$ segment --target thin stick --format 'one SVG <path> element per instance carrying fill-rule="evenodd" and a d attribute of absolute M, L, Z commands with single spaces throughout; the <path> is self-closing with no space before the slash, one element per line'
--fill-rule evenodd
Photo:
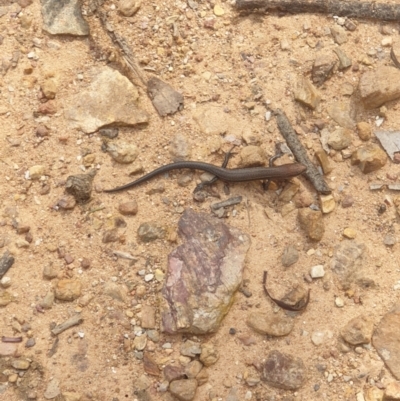
<path fill-rule="evenodd" d="M 345 1 L 333 0 L 280 0 L 276 1 L 270 0 L 236 0 L 236 8 L 239 10 L 246 10 L 263 9 L 267 11 L 276 11 L 287 12 L 292 14 L 303 13 L 315 13 L 330 14 L 338 16 L 383 20 L 392 21 L 400 20 L 400 5 L 396 4 L 378 4 L 374 2 Z"/>
<path fill-rule="evenodd" d="M 331 190 L 320 173 L 308 157 L 307 153 L 293 129 L 285 113 L 278 108 L 275 113 L 276 115 L 278 127 L 282 135 L 286 140 L 287 144 L 294 155 L 297 161 L 308 167 L 305 173 L 303 173 L 310 181 L 318 192 L 325 194 L 330 194 Z"/>
<path fill-rule="evenodd" d="M 71 327 L 72 327 L 79 324 L 83 322 L 83 320 L 80 314 L 76 314 L 59 325 L 58 325 L 53 329 L 51 331 L 53 335 L 57 335 Z"/>

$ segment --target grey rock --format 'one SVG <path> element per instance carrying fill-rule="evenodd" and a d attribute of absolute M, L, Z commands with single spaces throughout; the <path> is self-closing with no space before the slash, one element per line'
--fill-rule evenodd
<path fill-rule="evenodd" d="M 180 351 L 181 355 L 187 356 L 193 358 L 201 354 L 201 346 L 199 343 L 189 340 L 188 340 L 181 344 Z"/>
<path fill-rule="evenodd" d="M 352 132 L 348 129 L 340 127 L 339 128 L 329 134 L 328 141 L 328 145 L 334 149 L 337 150 L 341 150 L 347 148 L 352 142 Z"/>
<path fill-rule="evenodd" d="M 347 34 L 345 29 L 338 25 L 334 25 L 336 26 L 331 27 L 331 34 L 335 42 L 340 45 L 347 42 L 348 40 Z"/>
<path fill-rule="evenodd" d="M 10 251 L 6 251 L 2 256 L 0 259 L 0 279 L 4 276 L 9 269 L 14 263 L 15 259 L 14 258 L 9 252 Z"/>
<path fill-rule="evenodd" d="M 194 379 L 199 374 L 203 367 L 203 365 L 200 361 L 196 360 L 193 360 L 185 366 L 184 372 L 188 379 Z"/>
<path fill-rule="evenodd" d="M 275 350 L 268 354 L 267 361 L 263 364 L 262 369 L 261 379 L 271 386 L 287 390 L 297 390 L 302 387 L 306 380 L 306 367 L 301 359 L 290 355 L 281 353 Z"/>
<path fill-rule="evenodd" d="M 168 268 L 162 292 L 163 301 L 161 314 L 163 330 L 169 333 L 183 332 L 197 334 L 202 334 L 215 332 L 231 305 L 233 295 L 241 283 L 246 253 L 250 245 L 250 238 L 239 230 L 228 226 L 222 222 L 204 214 L 196 213 L 192 209 L 187 209 L 179 220 L 178 227 L 179 233 L 183 239 L 183 244 L 176 248 L 169 256 Z"/>
<path fill-rule="evenodd" d="M 216 363 L 219 357 L 219 355 L 217 349 L 211 344 L 205 344 L 202 346 L 202 350 L 199 358 L 202 363 L 207 367 L 208 367 Z"/>
<path fill-rule="evenodd" d="M 146 242 L 150 242 L 158 239 L 162 239 L 166 236 L 166 232 L 165 228 L 154 222 L 149 222 L 147 223 L 143 223 L 139 226 L 138 231 L 138 236 L 141 241 Z"/>
<path fill-rule="evenodd" d="M 106 142 L 103 148 L 117 163 L 126 164 L 131 163 L 135 161 L 137 157 L 139 152 L 137 146 L 134 144 L 120 141 L 118 142 Z"/>
<path fill-rule="evenodd" d="M 342 127 L 352 129 L 355 127 L 355 123 L 351 117 L 352 113 L 352 109 L 350 108 L 350 104 L 346 102 L 336 102 L 331 104 L 327 107 L 327 111 L 330 117 L 337 123 Z"/>
<path fill-rule="evenodd" d="M 372 338 L 373 345 L 389 370 L 397 380 L 400 380 L 400 332 L 399 328 L 400 316 L 400 304 L 397 304 L 391 311 L 386 314 L 378 324 Z"/>
<path fill-rule="evenodd" d="M 299 258 L 299 254 L 296 247 L 292 244 L 290 244 L 285 247 L 281 259 L 282 264 L 284 267 L 288 267 L 297 262 Z"/>
<path fill-rule="evenodd" d="M 336 53 L 336 54 L 339 60 L 339 64 L 338 68 L 339 70 L 343 70 L 349 68 L 352 64 L 352 60 L 347 56 L 343 50 L 338 47 L 332 50 Z"/>
<path fill-rule="evenodd" d="M 52 399 L 57 397 L 60 393 L 59 380 L 55 378 L 54 378 L 50 380 L 44 393 L 44 397 L 47 399 Z"/>
<path fill-rule="evenodd" d="M 104 67 L 95 71 L 93 80 L 88 90 L 83 90 L 71 100 L 74 106 L 65 111 L 65 115 L 70 127 L 80 129 L 86 133 L 91 133 L 96 131 L 103 126 L 116 125 L 134 126 L 134 125 L 147 123 L 149 119 L 148 113 L 138 107 L 139 94 L 137 89 L 128 79 L 118 72 L 107 67 Z"/>
<path fill-rule="evenodd" d="M 80 6 L 81 2 L 78 0 L 41 0 L 42 6 L 43 29 L 49 33 L 55 35 L 60 34 L 64 34 L 81 36 L 85 36 L 89 34 L 89 25 L 83 18 Z"/>
<path fill-rule="evenodd" d="M 332 55 L 328 54 L 324 54 L 318 56 L 315 60 L 311 71 L 313 83 L 318 86 L 322 85 L 327 79 L 329 79 L 332 74 L 337 61 Z"/>

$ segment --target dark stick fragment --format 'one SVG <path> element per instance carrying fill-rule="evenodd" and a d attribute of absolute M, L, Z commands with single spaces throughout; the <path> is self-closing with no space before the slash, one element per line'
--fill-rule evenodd
<path fill-rule="evenodd" d="M 2 336 L 2 342 L 7 343 L 18 343 L 22 342 L 22 337 L 10 337 Z"/>
<path fill-rule="evenodd" d="M 392 21 L 396 21 L 400 20 L 400 4 L 389 4 L 369 2 L 330 0 L 241 0 L 236 0 L 236 8 L 239 10 L 247 10 L 262 9 L 268 11 L 274 11 L 287 12 L 292 14 L 305 13 L 311 13 L 332 14 L 338 16 L 381 20 Z"/>
<path fill-rule="evenodd" d="M 278 108 L 275 113 L 276 115 L 278 128 L 298 162 L 299 162 L 307 167 L 306 173 L 303 173 L 311 182 L 317 191 L 323 194 L 330 194 L 331 190 L 320 173 L 308 157 L 307 153 L 293 129 L 285 113 Z"/>
<path fill-rule="evenodd" d="M 310 289 L 308 292 L 307 297 L 305 300 L 303 299 L 298 302 L 294 305 L 290 305 L 280 300 L 273 298 L 270 294 L 266 287 L 267 275 L 267 271 L 264 271 L 263 280 L 263 285 L 264 291 L 269 298 L 280 307 L 283 309 L 290 311 L 297 311 L 295 312 L 301 311 L 306 308 L 309 302 L 310 298 Z"/>

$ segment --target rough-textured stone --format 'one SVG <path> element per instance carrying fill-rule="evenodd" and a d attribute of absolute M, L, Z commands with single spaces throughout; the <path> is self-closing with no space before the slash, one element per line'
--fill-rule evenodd
<path fill-rule="evenodd" d="M 369 143 L 364 145 L 359 148 L 352 154 L 351 163 L 354 165 L 358 165 L 363 173 L 366 174 L 380 169 L 386 164 L 387 160 L 387 155 L 377 144 Z"/>
<path fill-rule="evenodd" d="M 384 392 L 383 399 L 383 401 L 400 401 L 400 383 L 398 382 L 392 382 L 388 383 Z"/>
<path fill-rule="evenodd" d="M 149 118 L 148 113 L 140 109 L 138 105 L 139 94 L 137 88 L 125 77 L 117 71 L 107 67 L 104 67 L 96 71 L 92 82 L 88 90 L 84 90 L 74 97 L 72 101 L 73 106 L 65 111 L 65 116 L 71 128 L 76 128 L 80 129 L 86 133 L 91 133 L 106 125 L 123 125 L 130 126 L 147 123 Z"/>
<path fill-rule="evenodd" d="M 290 355 L 281 353 L 275 350 L 268 354 L 267 360 L 263 365 L 261 379 L 266 382 L 271 386 L 287 390 L 298 390 L 305 383 L 306 377 L 306 367 L 301 359 Z"/>
<path fill-rule="evenodd" d="M 323 84 L 332 74 L 337 61 L 334 55 L 329 54 L 322 54 L 318 55 L 314 62 L 311 73 L 312 75 L 312 80 L 315 85 L 319 86 Z"/>
<path fill-rule="evenodd" d="M 378 324 L 373 336 L 372 343 L 388 368 L 396 379 L 400 381 L 400 332 L 399 328 L 400 316 L 400 304 L 397 304 L 390 312 L 386 314 Z"/>
<path fill-rule="evenodd" d="M 353 345 L 368 344 L 371 340 L 373 329 L 373 321 L 366 316 L 359 316 L 352 319 L 341 329 L 340 333 L 343 339 L 347 342 Z"/>
<path fill-rule="evenodd" d="M 327 111 L 330 117 L 338 124 L 342 127 L 349 129 L 354 129 L 355 123 L 351 117 L 352 111 L 351 107 L 349 102 L 336 102 L 327 106 Z"/>
<path fill-rule="evenodd" d="M 69 279 L 63 279 L 58 282 L 55 288 L 55 297 L 60 300 L 67 301 L 72 301 L 76 299 L 81 295 L 82 285 L 79 280 Z"/>
<path fill-rule="evenodd" d="M 260 147 L 254 145 L 250 145 L 243 148 L 240 153 L 241 163 L 240 161 L 241 167 L 252 167 L 261 166 L 265 164 L 265 155 L 263 151 Z"/>
<path fill-rule="evenodd" d="M 205 134 L 210 135 L 217 135 L 224 134 L 228 129 L 228 117 L 226 113 L 219 107 L 211 106 L 204 106 L 206 107 L 201 107 L 196 110 L 193 117 L 199 126 L 200 130 Z"/>
<path fill-rule="evenodd" d="M 337 246 L 335 248 L 333 257 L 331 261 L 331 269 L 337 276 L 343 289 L 346 290 L 350 288 L 351 284 L 363 278 L 363 269 L 364 261 L 365 245 L 356 243 L 350 240 L 345 240 Z"/>
<path fill-rule="evenodd" d="M 118 8 L 120 13 L 125 16 L 130 17 L 134 15 L 139 9 L 141 5 L 141 0 L 123 0 L 119 2 L 119 4 Z"/>
<path fill-rule="evenodd" d="M 304 209 L 299 209 L 298 214 L 299 222 L 302 227 L 306 232 L 310 239 L 316 241 L 320 241 L 322 238 L 325 230 L 321 212 L 312 210 L 308 208 L 302 208 Z"/>
<path fill-rule="evenodd" d="M 147 329 L 154 329 L 156 326 L 156 310 L 153 306 L 147 305 L 143 305 L 141 311 L 141 327 Z"/>
<path fill-rule="evenodd" d="M 329 134 L 328 141 L 328 145 L 334 149 L 337 150 L 341 150 L 346 148 L 351 144 L 352 140 L 352 132 L 348 129 L 340 127 L 334 131 Z"/>
<path fill-rule="evenodd" d="M 211 344 L 205 344 L 202 346 L 202 350 L 200 356 L 200 361 L 207 367 L 212 365 L 216 363 L 219 357 L 219 355 L 217 349 Z"/>
<path fill-rule="evenodd" d="M 163 330 L 170 333 L 185 332 L 199 334 L 215 332 L 223 318 L 228 311 L 233 300 L 232 296 L 241 283 L 245 256 L 250 244 L 250 240 L 248 236 L 237 229 L 228 226 L 222 222 L 204 214 L 199 214 L 188 208 L 183 214 L 178 224 L 179 233 L 183 238 L 183 244 L 176 248 L 169 256 L 168 268 L 165 283 L 162 290 L 163 304 L 161 313 Z"/>
<path fill-rule="evenodd" d="M 366 141 L 367 141 L 371 138 L 372 134 L 372 129 L 369 123 L 365 122 L 361 122 L 357 123 L 357 128 L 358 134 L 361 140 Z"/>
<path fill-rule="evenodd" d="M 267 312 L 262 312 L 254 311 L 249 314 L 246 321 L 247 325 L 257 332 L 262 334 L 266 334 L 272 336 L 283 336 L 287 335 L 292 331 L 294 324 L 293 318 L 288 316 L 281 310 L 276 314 L 271 310 Z"/>
<path fill-rule="evenodd" d="M 361 76 L 359 84 L 360 94 L 365 107 L 369 109 L 380 107 L 387 102 L 398 99 L 400 96 L 400 70 L 394 67 L 382 65 L 373 70 L 368 70 Z"/>
<path fill-rule="evenodd" d="M 296 247 L 294 245 L 290 244 L 283 249 L 283 251 L 281 259 L 282 264 L 284 267 L 288 267 L 297 262 L 299 258 L 299 254 Z"/>
<path fill-rule="evenodd" d="M 297 82 L 294 92 L 294 98 L 301 103 L 311 108 L 311 109 L 315 109 L 318 105 L 321 99 L 321 96 L 316 88 L 304 77 L 300 77 Z"/>
<path fill-rule="evenodd" d="M 190 401 L 194 399 L 198 385 L 197 380 L 193 379 L 188 379 L 184 380 L 178 380 L 171 382 L 169 388 L 169 392 L 179 400 L 182 401 Z"/>
<path fill-rule="evenodd" d="M 56 0 L 41 0 L 42 5 L 43 29 L 49 33 L 54 35 L 61 34 L 70 35 L 85 36 L 89 34 L 89 26 L 82 16 L 81 8 L 81 2 L 78 0 L 66 0 L 62 1 Z"/>

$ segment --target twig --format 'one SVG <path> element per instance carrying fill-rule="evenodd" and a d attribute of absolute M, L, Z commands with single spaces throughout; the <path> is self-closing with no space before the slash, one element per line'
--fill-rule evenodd
<path fill-rule="evenodd" d="M 53 335 L 57 335 L 71 327 L 79 324 L 83 322 L 83 320 L 80 314 L 76 314 L 67 320 L 62 323 L 58 325 L 53 329 L 51 331 Z"/>
<path fill-rule="evenodd" d="M 387 4 L 371 2 L 348 1 L 330 0 L 280 0 L 276 1 L 270 0 L 236 0 L 236 8 L 239 10 L 246 10 L 263 9 L 267 11 L 276 11 L 287 12 L 292 14 L 303 13 L 313 13 L 332 14 L 337 16 L 384 20 L 391 21 L 400 20 L 400 5 L 396 4 Z"/>
<path fill-rule="evenodd" d="M 212 204 L 211 206 L 212 210 L 217 210 L 224 207 L 231 206 L 241 203 L 242 199 L 242 196 L 236 196 L 220 202 Z"/>
<path fill-rule="evenodd" d="M 2 336 L 2 342 L 9 343 L 17 343 L 22 342 L 22 337 L 10 337 Z"/>
<path fill-rule="evenodd" d="M 290 123 L 285 113 L 278 108 L 275 113 L 276 114 L 277 122 L 278 127 L 283 137 L 285 138 L 288 145 L 298 162 L 303 164 L 308 168 L 304 174 L 310 181 L 313 185 L 317 191 L 323 194 L 330 194 L 331 190 L 328 186 L 323 177 L 311 161 L 308 156 L 306 151 L 299 140 Z"/>

